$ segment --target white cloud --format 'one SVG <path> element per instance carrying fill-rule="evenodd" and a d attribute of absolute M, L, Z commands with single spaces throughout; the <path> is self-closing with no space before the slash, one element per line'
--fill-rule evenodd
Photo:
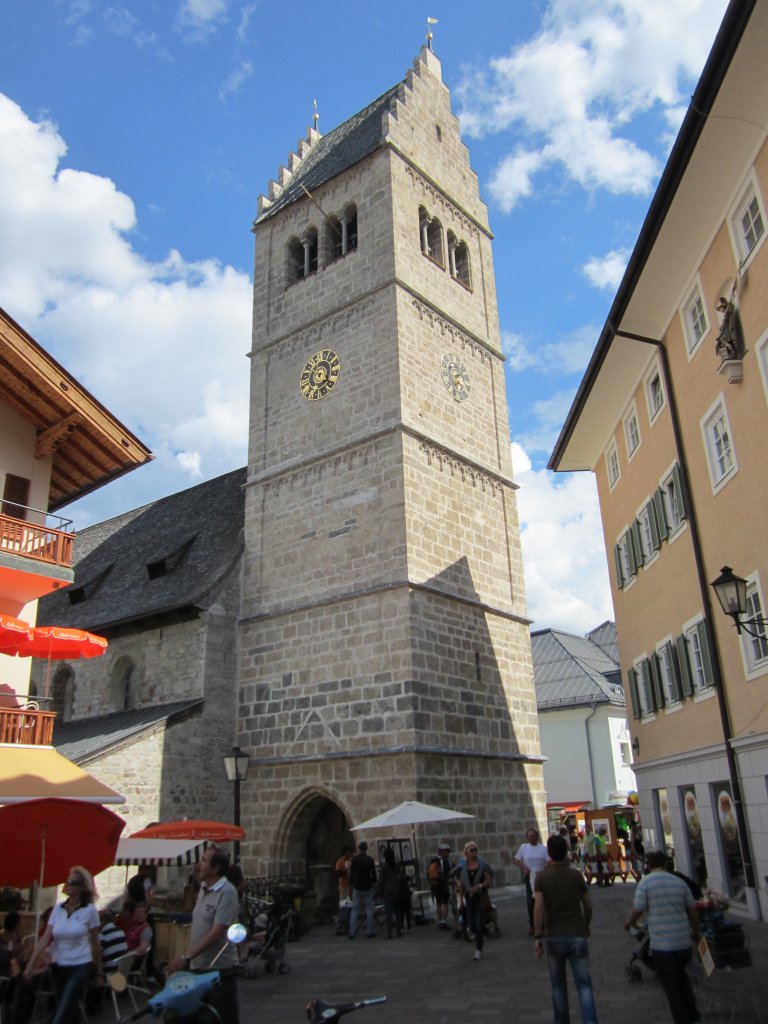
<path fill-rule="evenodd" d="M 670 127 L 680 116 L 693 78 L 701 68 L 723 14 L 727 0 L 682 0 L 672 5 L 662 0 L 550 0 L 537 35 L 490 62 L 489 69 L 466 68 L 457 90 L 463 131 L 470 136 L 515 131 L 515 142 L 494 173 L 490 187 L 495 200 L 506 211 L 534 191 L 536 176 L 555 167 L 586 190 L 602 189 L 619 194 L 647 195 L 659 170 L 659 157 L 641 148 L 626 135 L 625 129 L 637 116 L 655 111 L 661 115 L 663 147 L 668 145 Z"/>
<path fill-rule="evenodd" d="M 530 405 L 528 424 L 525 430 L 517 432 L 513 444 L 513 455 L 516 442 L 527 452 L 544 452 L 548 455 L 552 451 L 571 406 L 575 389 L 569 390 L 560 390 L 543 399 L 534 402 Z"/>
<path fill-rule="evenodd" d="M 186 34 L 197 40 L 204 39 L 218 28 L 227 16 L 227 0 L 182 0 L 177 13 L 177 23 Z"/>
<path fill-rule="evenodd" d="M 545 470 L 533 471 L 530 459 L 522 446 L 513 442 L 512 452 L 516 481 L 519 485 L 517 497 L 529 616 L 534 620 L 534 628 L 556 627 L 581 635 L 608 619 L 613 619 L 608 571 L 595 482 L 592 474 L 552 474 Z"/>
<path fill-rule="evenodd" d="M 194 477 L 202 477 L 201 464 L 201 457 L 199 452 L 182 451 L 177 453 L 176 458 L 184 470 Z"/>
<path fill-rule="evenodd" d="M 106 406 L 153 449 L 166 474 L 165 487 L 170 491 L 187 485 L 189 473 L 208 477 L 246 463 L 248 412 L 248 362 L 245 355 L 250 346 L 252 287 L 248 276 L 213 259 L 189 263 L 176 251 L 157 264 L 147 261 L 130 245 L 137 218 L 133 202 L 107 178 L 59 166 L 67 147 L 51 122 L 33 123 L 16 104 L 0 96 L 0 303 Z"/>
<path fill-rule="evenodd" d="M 249 62 L 245 61 L 240 64 L 240 67 L 231 72 L 222 84 L 219 90 L 219 96 L 223 101 L 229 95 L 239 92 L 247 80 L 253 76 L 254 72 L 253 65 Z"/>
<path fill-rule="evenodd" d="M 516 373 L 535 364 L 535 357 L 528 349 L 521 335 L 512 332 L 504 331 L 502 335 L 502 350 L 507 359 L 507 367 Z"/>
<path fill-rule="evenodd" d="M 600 332 L 590 325 L 586 325 L 577 329 L 558 341 L 539 344 L 534 348 L 526 344 L 522 336 L 506 331 L 502 332 L 502 349 L 507 358 L 506 365 L 511 372 L 517 372 L 533 369 L 540 373 L 549 375 L 582 373 L 585 369 Z"/>
<path fill-rule="evenodd" d="M 244 5 L 240 12 L 240 19 L 237 31 L 238 38 L 241 42 L 245 42 L 249 35 L 250 24 L 253 16 L 259 8 L 257 3 Z"/>
<path fill-rule="evenodd" d="M 595 288 L 615 292 L 621 282 L 630 254 L 629 250 L 625 249 L 613 250 L 602 257 L 593 257 L 589 259 L 582 269 L 584 275 Z"/>

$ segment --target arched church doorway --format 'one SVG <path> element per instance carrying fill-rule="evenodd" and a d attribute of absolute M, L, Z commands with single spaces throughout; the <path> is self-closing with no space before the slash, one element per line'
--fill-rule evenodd
<path fill-rule="evenodd" d="M 286 814 L 282 831 L 282 848 L 280 859 L 283 863 L 292 864 L 294 873 L 304 873 L 310 902 L 313 894 L 317 913 L 322 918 L 335 914 L 338 904 L 338 890 L 335 874 L 335 863 L 345 845 L 353 846 L 355 841 L 346 814 L 329 792 L 315 788 L 303 792 Z"/>

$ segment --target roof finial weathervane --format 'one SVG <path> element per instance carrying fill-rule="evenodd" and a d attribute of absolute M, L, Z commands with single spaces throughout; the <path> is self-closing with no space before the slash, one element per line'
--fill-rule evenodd
<path fill-rule="evenodd" d="M 317 101 L 315 98 L 313 101 L 313 127 L 316 132 L 318 130 L 319 116 L 317 105 Z"/>
<path fill-rule="evenodd" d="M 430 26 L 438 24 L 438 19 L 427 17 L 427 29 L 426 40 L 428 49 L 432 51 L 432 46 L 433 34 Z"/>

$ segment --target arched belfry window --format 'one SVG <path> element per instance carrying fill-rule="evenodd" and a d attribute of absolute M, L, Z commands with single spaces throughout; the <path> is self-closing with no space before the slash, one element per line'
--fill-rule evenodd
<path fill-rule="evenodd" d="M 358 235 L 357 230 L 357 209 L 355 204 L 348 204 L 344 209 L 340 217 L 329 216 L 326 221 L 326 233 L 327 241 L 326 250 L 329 262 L 336 260 L 357 248 Z"/>
<path fill-rule="evenodd" d="M 419 207 L 419 222 L 421 250 L 423 254 L 436 262 L 442 267 L 444 266 L 442 225 L 438 219 L 430 216 L 424 208 Z"/>
<path fill-rule="evenodd" d="M 457 239 L 453 232 L 449 231 L 447 235 L 449 266 L 450 276 L 467 288 L 471 289 L 471 281 L 469 253 L 466 243 Z"/>
<path fill-rule="evenodd" d="M 350 204 L 344 209 L 341 220 L 343 238 L 342 243 L 343 254 L 356 249 L 358 242 L 358 226 L 357 209 L 355 204 Z"/>
<path fill-rule="evenodd" d="M 289 242 L 287 248 L 287 273 L 288 285 L 301 279 L 305 276 L 304 269 L 304 248 L 298 238 L 292 238 Z"/>
<path fill-rule="evenodd" d="M 318 233 L 316 228 L 310 227 L 300 240 L 295 237 L 290 240 L 287 247 L 287 279 L 288 285 L 301 280 L 316 272 L 318 268 Z"/>
<path fill-rule="evenodd" d="M 326 222 L 326 233 L 327 243 L 326 250 L 328 254 L 328 262 L 332 262 L 340 258 L 343 254 L 343 236 L 341 222 L 336 216 L 329 216 Z"/>
<path fill-rule="evenodd" d="M 307 230 L 302 242 L 304 249 L 304 275 L 305 277 L 318 271 L 318 232 L 316 228 L 312 227 Z"/>

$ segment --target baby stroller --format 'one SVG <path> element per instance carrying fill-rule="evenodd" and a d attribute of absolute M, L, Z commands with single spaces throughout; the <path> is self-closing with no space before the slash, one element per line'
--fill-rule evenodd
<path fill-rule="evenodd" d="M 303 888 L 291 885 L 277 885 L 273 892 L 273 902 L 269 902 L 255 897 L 247 897 L 250 921 L 249 931 L 252 937 L 248 955 L 248 960 L 263 960 L 266 973 L 288 974 L 290 967 L 285 961 L 285 951 L 296 911 L 294 904 L 295 897 L 303 893 Z M 246 966 L 246 976 L 253 977 L 257 974 L 255 966 Z"/>
<path fill-rule="evenodd" d="M 653 964 L 648 931 L 644 928 L 632 927 L 628 931 L 636 941 L 636 945 L 625 968 L 628 979 L 633 982 L 638 982 L 642 980 L 642 972 L 638 961 L 648 968 L 653 970 Z"/>

